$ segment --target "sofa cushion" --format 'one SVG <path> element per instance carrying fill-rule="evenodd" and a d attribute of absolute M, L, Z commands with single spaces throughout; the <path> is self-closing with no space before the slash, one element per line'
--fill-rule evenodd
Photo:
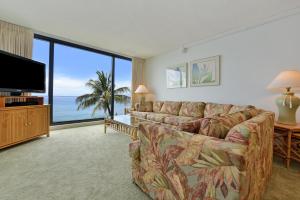
<path fill-rule="evenodd" d="M 164 103 L 163 101 L 154 101 L 153 104 L 153 112 L 158 113 L 159 113 Z"/>
<path fill-rule="evenodd" d="M 148 114 L 153 112 L 146 112 L 132 111 L 131 114 L 132 116 L 143 119 L 146 119 L 147 114 Z"/>
<path fill-rule="evenodd" d="M 182 123 L 186 123 L 185 122 L 196 120 L 195 119 L 194 117 L 176 116 L 167 116 L 166 118 L 165 116 L 164 123 L 173 125 L 177 125 L 177 126 Z"/>
<path fill-rule="evenodd" d="M 163 123 L 166 116 L 167 117 L 172 115 L 160 113 L 150 113 L 148 114 L 147 114 L 146 118 L 149 120 L 157 122 L 159 122 Z"/>
<path fill-rule="evenodd" d="M 181 102 L 169 101 L 165 101 L 160 111 L 162 113 L 174 115 L 178 115 L 179 112 L 182 104 Z"/>
<path fill-rule="evenodd" d="M 241 112 L 237 112 L 230 114 L 219 116 L 215 116 L 207 118 L 204 118 L 201 122 L 200 131 L 199 129 L 199 134 L 210 136 L 222 139 L 224 139 L 231 128 L 238 124 L 243 122 L 251 118 L 252 116 L 250 112 L 246 111 L 239 111 Z"/>
<path fill-rule="evenodd" d="M 195 117 L 202 118 L 204 115 L 205 103 L 203 102 L 182 102 L 182 105 L 179 112 L 179 116 Z"/>
<path fill-rule="evenodd" d="M 233 105 L 230 109 L 228 113 L 229 114 L 235 113 L 236 112 L 243 111 L 248 109 L 255 108 L 254 106 L 250 105 L 241 105 L 243 106 L 237 105 Z"/>
<path fill-rule="evenodd" d="M 206 103 L 205 109 L 204 112 L 204 117 L 209 117 L 220 114 L 227 114 L 232 106 L 231 104 L 224 104 L 210 103 Z"/>

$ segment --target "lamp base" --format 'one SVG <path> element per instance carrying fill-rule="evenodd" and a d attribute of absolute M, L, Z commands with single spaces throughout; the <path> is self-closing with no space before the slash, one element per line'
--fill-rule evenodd
<path fill-rule="evenodd" d="M 146 99 L 144 95 L 142 94 L 140 98 L 139 107 L 138 111 L 142 111 L 144 109 L 141 109 L 145 106 L 146 102 Z"/>
<path fill-rule="evenodd" d="M 145 105 L 146 99 L 144 95 L 142 95 L 140 99 L 140 103 L 141 105 Z"/>
<path fill-rule="evenodd" d="M 279 112 L 278 123 L 290 125 L 296 125 L 296 111 L 300 104 L 300 100 L 298 97 L 294 96 L 294 93 L 288 91 L 281 96 L 276 99 L 276 104 L 278 108 Z"/>

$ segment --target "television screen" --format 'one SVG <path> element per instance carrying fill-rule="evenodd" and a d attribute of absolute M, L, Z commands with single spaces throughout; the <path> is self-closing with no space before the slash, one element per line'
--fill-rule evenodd
<path fill-rule="evenodd" d="M 45 93 L 45 64 L 11 54 L 1 51 L 0 52 L 0 91 L 15 92 L 34 92 Z"/>

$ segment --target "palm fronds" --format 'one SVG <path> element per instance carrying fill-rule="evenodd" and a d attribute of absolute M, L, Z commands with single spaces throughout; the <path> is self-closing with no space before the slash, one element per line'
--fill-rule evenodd
<path fill-rule="evenodd" d="M 108 112 L 109 115 L 113 115 L 113 114 L 111 110 L 111 100 L 112 96 L 111 92 L 112 88 L 112 80 L 111 73 L 107 74 L 102 71 L 98 71 L 96 72 L 97 76 L 97 79 L 93 80 L 94 79 L 90 79 L 86 84 L 87 87 L 91 89 L 92 93 L 82 95 L 76 98 L 76 102 L 78 106 L 77 110 L 84 109 L 94 106 L 92 114 L 93 116 L 98 110 L 102 110 L 106 113 Z M 115 97 L 114 95 L 115 102 L 124 104 L 128 104 L 130 102 L 131 98 L 131 97 L 125 94 L 129 94 L 130 90 L 128 87 L 122 87 L 114 90 Z"/>

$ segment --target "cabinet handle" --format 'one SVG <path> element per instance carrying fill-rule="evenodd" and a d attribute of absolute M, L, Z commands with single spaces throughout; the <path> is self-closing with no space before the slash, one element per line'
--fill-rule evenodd
<path fill-rule="evenodd" d="M 25 122 L 25 126 L 28 126 L 27 122 L 26 124 Z"/>
<path fill-rule="evenodd" d="M 29 122 L 29 125 L 31 125 L 31 122 Z"/>

